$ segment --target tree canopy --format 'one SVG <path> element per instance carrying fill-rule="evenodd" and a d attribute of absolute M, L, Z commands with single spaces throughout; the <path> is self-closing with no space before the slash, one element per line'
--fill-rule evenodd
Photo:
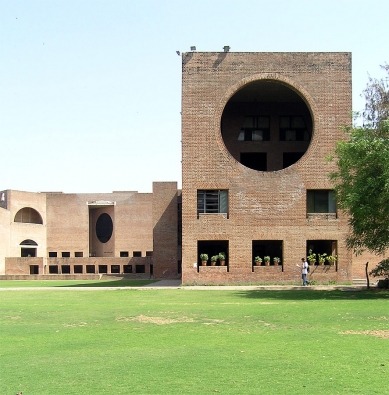
<path fill-rule="evenodd" d="M 337 166 L 337 170 L 329 175 L 334 185 L 338 207 L 348 215 L 350 228 L 350 233 L 347 239 L 347 246 L 357 254 L 366 249 L 373 253 L 382 254 L 389 248 L 389 89 L 388 78 L 376 79 L 370 77 L 367 86 L 363 93 L 366 100 L 366 107 L 362 114 L 363 122 L 362 126 L 353 125 L 343 128 L 346 134 L 346 139 L 337 142 L 334 156 Z M 389 65 L 382 66 L 389 78 Z"/>

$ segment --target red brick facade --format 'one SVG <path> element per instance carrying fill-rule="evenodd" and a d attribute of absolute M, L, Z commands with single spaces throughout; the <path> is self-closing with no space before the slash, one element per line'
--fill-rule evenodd
<path fill-rule="evenodd" d="M 183 242 L 182 275 L 183 283 L 233 283 L 298 281 L 302 275 L 296 266 L 312 245 L 316 253 L 332 253 L 338 256 L 337 266 L 314 267 L 312 277 L 320 281 L 327 279 L 347 281 L 352 279 L 352 254 L 346 248 L 344 240 L 347 230 L 347 221 L 340 213 L 307 215 L 307 190 L 332 190 L 327 175 L 335 167 L 324 159 L 334 148 L 335 142 L 343 137 L 339 126 L 351 124 L 351 55 L 347 53 L 187 53 L 183 55 L 182 88 L 182 150 L 183 186 L 182 190 Z M 198 214 L 198 191 L 228 191 L 228 214 Z M 245 142 L 238 136 L 246 115 L 269 119 L 269 130 L 263 140 Z M 281 123 L 297 116 L 305 120 L 307 137 L 303 137 L 298 141 L 286 141 L 281 135 Z M 199 253 L 216 253 L 222 247 L 227 254 L 227 266 L 200 266 Z M 279 266 L 254 266 L 254 254 L 262 252 L 273 257 L 277 254 L 282 260 Z M 264 162 L 265 170 L 256 170 L 240 163 L 247 153 Z M 290 165 L 284 165 L 295 156 L 303 156 Z M 317 250 L 323 245 L 327 250 Z"/>

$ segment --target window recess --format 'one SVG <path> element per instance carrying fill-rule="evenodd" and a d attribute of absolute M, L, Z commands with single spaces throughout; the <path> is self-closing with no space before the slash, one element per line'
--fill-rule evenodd
<path fill-rule="evenodd" d="M 200 214 L 218 214 L 223 213 L 228 215 L 228 190 L 197 190 L 197 209 L 198 219 Z"/>
<path fill-rule="evenodd" d="M 336 214 L 336 203 L 334 194 L 334 190 L 307 190 L 307 214 L 325 214 L 327 213 Z"/>
<path fill-rule="evenodd" d="M 310 135 L 307 129 L 303 116 L 281 116 L 279 121 L 280 127 L 280 141 L 310 141 Z"/>
<path fill-rule="evenodd" d="M 261 116 L 245 116 L 244 121 L 242 126 L 238 137 L 238 141 L 270 141 L 270 118 Z"/>

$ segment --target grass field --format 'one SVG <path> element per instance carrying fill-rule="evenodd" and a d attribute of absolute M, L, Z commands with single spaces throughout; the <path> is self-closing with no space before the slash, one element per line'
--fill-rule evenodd
<path fill-rule="evenodd" d="M 95 280 L 97 281 L 89 280 L 0 280 L 0 288 L 7 288 L 48 287 L 138 287 L 150 284 L 157 282 L 157 280 L 125 280 Z"/>
<path fill-rule="evenodd" d="M 142 394 L 327 394 L 389 394 L 389 292 L 353 292 L 304 290 L 298 291 L 193 290 L 188 287 L 184 289 L 158 289 L 144 290 L 132 289 L 83 291 L 79 290 L 0 290 L 0 395 L 9 395 L 23 391 L 23 395 Z"/>

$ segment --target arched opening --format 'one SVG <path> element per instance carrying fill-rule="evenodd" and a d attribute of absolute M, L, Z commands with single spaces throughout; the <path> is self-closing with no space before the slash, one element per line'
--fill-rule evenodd
<path fill-rule="evenodd" d="M 37 255 L 37 248 L 36 248 L 38 245 L 35 241 L 30 239 L 26 239 L 20 243 L 21 251 L 21 257 L 36 257 Z"/>
<path fill-rule="evenodd" d="M 306 152 L 312 139 L 313 123 L 310 110 L 300 94 L 284 83 L 273 80 L 258 80 L 244 86 L 231 97 L 224 108 L 221 120 L 221 134 L 226 147 L 233 157 L 246 167 L 260 171 L 277 171 L 289 167 L 298 161 Z"/>
<path fill-rule="evenodd" d="M 41 216 L 38 211 L 30 207 L 24 207 L 17 212 L 14 219 L 14 222 L 26 223 L 43 224 L 43 221 Z"/>

